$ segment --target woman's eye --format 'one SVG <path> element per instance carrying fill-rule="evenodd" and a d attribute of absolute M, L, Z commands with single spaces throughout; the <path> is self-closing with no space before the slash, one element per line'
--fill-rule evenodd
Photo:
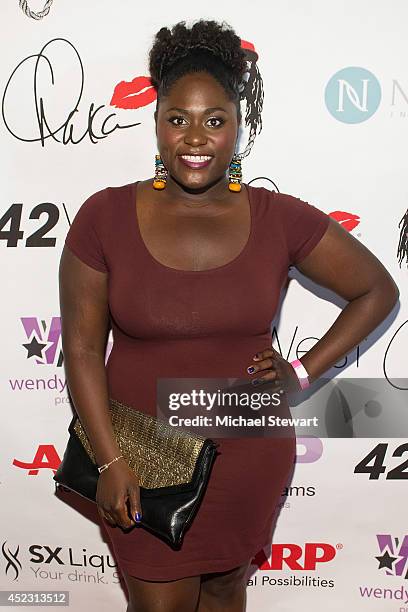
<path fill-rule="evenodd" d="M 177 126 L 182 125 L 182 121 L 184 121 L 184 118 L 180 116 L 175 116 L 177 117 L 171 117 L 169 120 L 172 124 Z"/>
<path fill-rule="evenodd" d="M 169 117 L 169 122 L 176 126 L 181 126 L 186 125 L 186 121 L 184 117 L 180 116 Z M 207 124 L 211 127 L 220 127 L 224 122 L 224 120 L 220 118 L 216 117 L 211 117 L 207 120 Z"/>
<path fill-rule="evenodd" d="M 218 127 L 224 123 L 224 122 L 221 118 L 215 117 L 210 117 L 208 120 L 209 124 L 210 122 L 211 127 Z"/>

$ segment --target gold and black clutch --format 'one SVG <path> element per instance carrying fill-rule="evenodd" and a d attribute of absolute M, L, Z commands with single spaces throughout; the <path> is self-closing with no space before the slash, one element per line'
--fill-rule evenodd
<path fill-rule="evenodd" d="M 212 465 L 217 453 L 217 445 L 211 439 L 171 426 L 164 421 L 140 411 L 113 398 L 109 398 L 111 420 L 116 439 L 122 455 L 137 476 L 140 488 L 140 495 L 142 518 L 140 525 L 162 539 L 175 549 L 180 549 L 185 531 L 190 525 L 198 509 L 208 483 Z M 53 478 L 59 486 L 65 487 L 95 502 L 99 474 L 94 454 L 84 429 L 76 414 L 68 427 L 70 435 L 62 461 Z"/>

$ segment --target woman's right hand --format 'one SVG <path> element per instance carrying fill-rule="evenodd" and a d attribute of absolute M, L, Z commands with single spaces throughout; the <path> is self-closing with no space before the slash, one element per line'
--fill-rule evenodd
<path fill-rule="evenodd" d="M 140 489 L 138 480 L 134 473 L 123 459 L 119 459 L 100 474 L 98 478 L 96 497 L 97 508 L 100 515 L 112 526 L 118 525 L 124 529 L 127 529 L 136 524 L 135 517 L 136 512 L 142 514 L 140 498 Z M 129 505 L 128 510 L 127 501 Z"/>

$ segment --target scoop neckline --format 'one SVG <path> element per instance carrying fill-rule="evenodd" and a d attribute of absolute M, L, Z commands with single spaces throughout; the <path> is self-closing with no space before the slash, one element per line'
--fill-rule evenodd
<path fill-rule="evenodd" d="M 137 186 L 140 181 L 135 181 L 131 186 L 131 197 L 132 225 L 136 226 L 136 232 L 138 240 L 147 257 L 157 266 L 165 270 L 175 273 L 187 275 L 202 275 L 220 272 L 230 268 L 244 258 L 250 247 L 254 234 L 254 226 L 255 222 L 254 207 L 250 185 L 243 183 L 247 191 L 250 211 L 250 230 L 248 238 L 243 248 L 235 258 L 223 265 L 208 269 L 200 270 L 189 270 L 177 269 L 166 265 L 157 260 L 151 253 L 147 247 L 143 239 L 141 234 L 137 212 Z"/>

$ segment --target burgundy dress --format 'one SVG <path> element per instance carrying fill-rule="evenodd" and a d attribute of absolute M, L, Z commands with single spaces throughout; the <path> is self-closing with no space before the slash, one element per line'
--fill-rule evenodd
<path fill-rule="evenodd" d="M 244 249 L 229 263 L 209 270 L 187 271 L 170 268 L 153 258 L 142 239 L 137 220 L 135 202 L 136 182 L 122 186 L 106 188 L 90 196 L 79 209 L 67 234 L 65 243 L 72 252 L 88 265 L 109 275 L 109 304 L 114 344 L 106 368 L 110 396 L 152 414 L 156 414 L 156 378 L 233 377 L 252 379 L 246 370 L 256 352 L 271 346 L 271 322 L 277 313 L 281 289 L 287 280 L 288 267 L 301 261 L 321 239 L 329 223 L 329 216 L 314 206 L 292 196 L 250 186 L 251 232 Z M 277 438 L 223 438 L 215 440 L 220 444 L 207 489 L 198 512 L 186 533 L 181 550 L 175 551 L 158 538 L 138 526 L 127 532 L 103 522 L 112 543 L 117 561 L 123 570 L 142 579 L 167 581 L 194 575 L 227 570 L 247 562 L 269 542 L 282 492 L 294 464 L 296 440 L 293 430 L 288 437 Z"/>

